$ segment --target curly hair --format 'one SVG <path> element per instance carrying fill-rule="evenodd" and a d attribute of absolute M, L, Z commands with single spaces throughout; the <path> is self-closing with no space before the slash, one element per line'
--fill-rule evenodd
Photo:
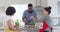
<path fill-rule="evenodd" d="M 10 15 L 10 16 L 14 14 L 16 11 L 14 7 L 8 7 L 6 11 L 6 15 Z"/>

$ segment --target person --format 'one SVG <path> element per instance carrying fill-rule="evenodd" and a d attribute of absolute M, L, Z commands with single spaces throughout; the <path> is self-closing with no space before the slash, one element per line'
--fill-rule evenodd
<path fill-rule="evenodd" d="M 39 20 L 43 22 L 43 28 L 38 32 L 52 32 L 52 25 L 53 27 L 52 22 L 50 16 L 49 16 L 51 12 L 51 7 L 49 6 L 50 7 L 45 7 L 43 11 L 43 15 L 41 19 Z"/>
<path fill-rule="evenodd" d="M 7 22 L 5 23 L 6 25 L 6 29 L 12 30 L 10 31 L 20 32 L 20 30 L 17 30 L 15 26 L 14 27 L 14 23 L 12 17 L 15 13 L 16 11 L 14 7 L 11 6 L 7 8 L 6 13 L 6 18 Z M 7 30 L 7 31 L 8 31 L 9 30 Z"/>
<path fill-rule="evenodd" d="M 22 18 L 25 23 L 26 24 L 30 25 L 30 22 L 34 21 L 32 20 L 37 21 L 37 13 L 36 13 L 34 9 L 33 11 L 33 6 L 30 2 L 30 4 L 28 4 L 28 8 L 25 12 L 24 10 L 23 17 Z"/>

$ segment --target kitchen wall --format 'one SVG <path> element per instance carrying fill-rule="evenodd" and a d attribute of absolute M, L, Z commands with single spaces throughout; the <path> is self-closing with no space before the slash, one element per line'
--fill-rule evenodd
<path fill-rule="evenodd" d="M 28 3 L 32 3 L 34 7 L 37 5 L 39 6 L 41 5 L 44 6 L 44 7 L 47 6 L 47 0 L 41 0 L 41 2 L 40 2 L 40 0 L 35 0 L 33 1 L 33 0 L 0 0 L 0 8 L 2 7 L 3 9 L 2 10 L 4 10 L 4 8 L 6 9 L 8 6 L 10 6 L 10 5 L 15 5 L 15 4 L 28 4 Z M 3 8 L 3 7 L 5 7 Z M 41 3 L 41 4 L 40 4 Z M 0 10 L 1 10 L 1 9 Z M 1 11 L 0 11 L 1 12 Z"/>
<path fill-rule="evenodd" d="M 14 4 L 25 4 L 32 3 L 35 7 L 36 5 L 36 1 L 38 1 L 37 5 L 38 4 L 40 4 L 40 0 L 0 0 L 0 6 L 6 6 Z M 46 6 L 47 0 L 41 0 L 42 4 L 40 5 Z"/>
<path fill-rule="evenodd" d="M 6 6 L 14 4 L 24 4 L 33 3 L 31 4 L 36 5 L 36 0 L 32 1 L 34 0 L 0 0 L 0 6 Z"/>
<path fill-rule="evenodd" d="M 36 3 L 36 0 L 32 1 L 34 0 L 0 0 L 0 12 L 3 11 L 5 11 L 6 8 L 11 5 L 20 4 L 25 4 L 32 3 L 35 7 Z M 2 8 L 2 9 L 1 10 L 1 8 Z"/>

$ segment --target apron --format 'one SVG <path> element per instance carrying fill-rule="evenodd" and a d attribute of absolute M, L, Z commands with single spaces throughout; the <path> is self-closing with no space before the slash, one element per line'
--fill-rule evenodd
<path fill-rule="evenodd" d="M 39 32 L 43 32 L 49 27 L 51 30 L 51 32 L 52 32 L 52 29 L 52 28 L 48 26 L 48 25 L 44 20 L 43 23 L 43 27 L 40 31 L 39 29 Z"/>

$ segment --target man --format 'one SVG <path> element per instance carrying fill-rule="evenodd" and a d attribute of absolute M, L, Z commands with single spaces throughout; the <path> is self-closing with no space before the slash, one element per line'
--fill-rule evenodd
<path fill-rule="evenodd" d="M 29 25 L 31 21 L 37 21 L 37 14 L 33 9 L 33 5 L 32 4 L 28 4 L 28 8 L 25 12 L 24 10 L 23 17 L 22 18 L 26 25 L 27 23 Z"/>

